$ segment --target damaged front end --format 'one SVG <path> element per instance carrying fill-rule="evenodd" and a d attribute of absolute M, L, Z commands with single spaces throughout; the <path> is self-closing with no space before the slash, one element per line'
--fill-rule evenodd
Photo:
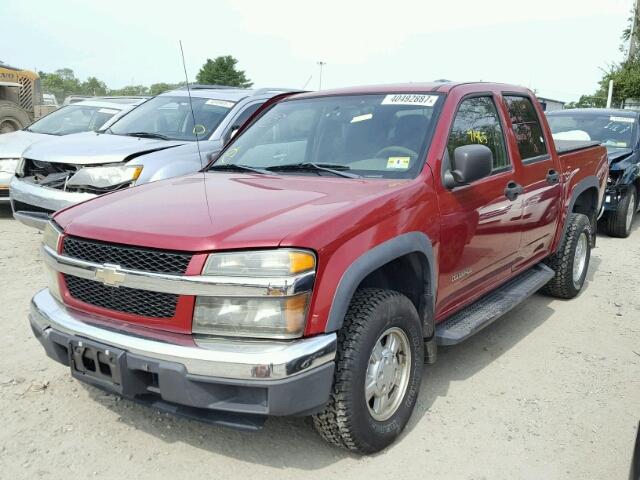
<path fill-rule="evenodd" d="M 133 186 L 142 171 L 142 166 L 125 164 L 83 165 L 42 161 L 23 158 L 11 183 L 11 203 L 15 218 L 25 224 L 42 229 L 52 213 L 103 194 Z"/>
<path fill-rule="evenodd" d="M 635 188 L 635 184 L 640 178 L 640 166 L 638 153 L 628 149 L 618 149 L 620 150 L 608 151 L 610 165 L 605 194 L 604 211 L 616 211 L 621 200 L 630 188 Z"/>

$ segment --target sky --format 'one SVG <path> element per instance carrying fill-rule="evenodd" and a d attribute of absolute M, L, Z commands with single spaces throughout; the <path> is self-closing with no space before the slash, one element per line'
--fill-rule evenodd
<path fill-rule="evenodd" d="M 0 60 L 18 67 L 48 71 L 69 67 L 82 79 L 95 75 L 113 89 L 128 85 L 183 81 L 184 77 L 178 41 L 183 41 L 188 75 L 192 82 L 205 59 L 232 54 L 256 86 L 319 89 L 319 61 L 324 62 L 322 88 L 442 79 L 466 81 L 482 80 L 520 84 L 534 89 L 539 95 L 568 102 L 595 91 L 603 69 L 622 59 L 620 36 L 633 6 L 633 0 L 540 0 L 528 2 L 512 0 L 454 0 L 435 2 L 424 0 L 365 1 L 355 0 L 219 0 L 179 2 L 115 0 L 91 2 L 84 0 L 28 1 L 0 0 L 0 19 L 4 40 L 0 49 Z"/>

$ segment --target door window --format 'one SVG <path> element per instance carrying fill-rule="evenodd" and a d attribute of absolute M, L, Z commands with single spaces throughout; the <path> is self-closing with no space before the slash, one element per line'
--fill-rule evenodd
<path fill-rule="evenodd" d="M 541 127 L 540 121 L 531 101 L 528 97 L 518 96 L 504 96 L 504 102 L 510 117 L 522 162 L 528 160 L 547 154 L 547 149 Z"/>
<path fill-rule="evenodd" d="M 454 150 L 461 146 L 473 144 L 481 144 L 487 146 L 493 153 L 493 171 L 497 172 L 507 169 L 510 164 L 505 145 L 504 135 L 495 104 L 491 97 L 474 97 L 463 100 L 458 109 L 450 134 L 447 147 L 450 161 L 454 163 Z"/>

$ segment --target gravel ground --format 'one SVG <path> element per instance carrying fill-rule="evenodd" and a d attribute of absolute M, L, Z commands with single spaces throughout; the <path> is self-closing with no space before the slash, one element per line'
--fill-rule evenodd
<path fill-rule="evenodd" d="M 67 369 L 48 359 L 30 330 L 27 319 L 29 299 L 45 282 L 37 252 L 41 235 L 13 221 L 9 209 L 0 207 L 0 324 L 4 325 L 3 345 L 0 351 L 0 479 L 66 478 L 243 478 L 377 478 L 382 475 L 394 478 L 511 479 L 627 479 L 640 410 L 640 217 L 631 238 L 624 240 L 600 236 L 592 257 L 587 288 L 579 298 L 566 302 L 537 295 L 462 345 L 440 350 L 438 363 L 426 369 L 416 410 L 405 433 L 390 449 L 372 457 L 359 457 L 327 446 L 316 436 L 305 419 L 273 419 L 259 433 L 242 433 L 169 416 L 106 394 L 71 379 Z"/>

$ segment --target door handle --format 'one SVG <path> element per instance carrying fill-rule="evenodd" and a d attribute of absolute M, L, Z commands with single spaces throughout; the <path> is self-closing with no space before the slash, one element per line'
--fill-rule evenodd
<path fill-rule="evenodd" d="M 505 189 L 504 193 L 507 198 L 512 201 L 516 200 L 518 196 L 524 192 L 524 188 L 520 185 L 514 181 L 510 181 L 507 185 Z"/>
<path fill-rule="evenodd" d="M 560 174 L 555 170 L 554 169 L 550 169 L 547 174 L 546 176 L 546 180 L 548 184 L 553 185 L 558 183 L 560 178 Z"/>

